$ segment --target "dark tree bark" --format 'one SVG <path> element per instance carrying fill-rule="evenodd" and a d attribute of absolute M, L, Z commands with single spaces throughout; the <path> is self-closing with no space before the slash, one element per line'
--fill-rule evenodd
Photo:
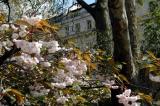
<path fill-rule="evenodd" d="M 14 45 L 10 51 L 7 51 L 4 53 L 5 54 L 0 57 L 0 66 L 9 58 L 15 54 L 16 53 L 20 51 L 21 50 Z"/>
<path fill-rule="evenodd" d="M 112 44 L 113 46 L 112 41 L 111 30 L 110 26 L 109 22 L 110 23 L 108 11 L 108 0 L 98 0 L 96 4 L 94 14 L 95 14 L 94 17 L 96 25 L 96 28 L 98 32 L 97 35 L 97 44 L 101 50 L 107 51 L 105 52 L 109 55 L 113 54 L 112 53 L 112 47 L 113 49 Z"/>
<path fill-rule="evenodd" d="M 119 103 L 118 100 L 119 99 L 115 96 L 121 94 L 123 92 L 121 88 L 117 88 L 119 89 L 111 89 L 111 102 L 112 100 L 111 106 L 124 106 L 124 105 Z"/>
<path fill-rule="evenodd" d="M 111 21 L 112 29 L 113 38 L 114 44 L 114 60 L 117 62 L 122 63 L 124 62 L 121 73 L 127 77 L 130 81 L 134 78 L 136 73 L 135 72 L 135 66 L 133 60 L 133 58 L 131 50 L 130 40 L 128 26 L 128 22 L 125 9 L 125 0 L 109 0 L 109 12 Z"/>
<path fill-rule="evenodd" d="M 99 49 L 106 51 L 107 54 L 111 54 L 112 52 L 112 40 L 110 30 L 109 20 L 108 7 L 108 0 L 97 0 L 97 1 L 94 7 L 92 7 L 82 0 L 77 0 L 77 2 L 91 14 L 94 19 L 96 24 L 97 34 L 97 44 Z"/>
<path fill-rule="evenodd" d="M 131 48 L 133 56 L 134 57 L 136 57 L 138 55 L 138 51 L 137 38 L 137 33 L 138 35 L 137 28 L 137 24 L 136 11 L 135 0 L 125 0 L 125 4 L 126 10 L 128 21 L 128 26 L 130 38 Z"/>

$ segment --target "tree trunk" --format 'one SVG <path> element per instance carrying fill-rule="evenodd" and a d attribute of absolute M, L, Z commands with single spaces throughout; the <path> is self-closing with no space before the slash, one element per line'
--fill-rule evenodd
<path fill-rule="evenodd" d="M 112 29 L 113 38 L 114 44 L 114 59 L 115 61 L 120 63 L 124 63 L 122 69 L 121 73 L 127 77 L 130 81 L 134 78 L 136 74 L 135 71 L 135 66 L 133 60 L 131 49 L 129 34 L 128 27 L 128 22 L 125 9 L 125 0 L 109 0 L 109 12 L 111 21 Z"/>
<path fill-rule="evenodd" d="M 111 30 L 110 26 L 109 22 L 110 23 L 108 11 L 108 0 L 98 0 L 96 4 L 95 10 L 94 12 L 95 16 L 94 14 L 93 16 L 95 20 L 97 32 L 97 44 L 99 48 L 100 49 L 106 51 L 106 54 L 111 55 L 112 53 L 112 47 L 113 49 L 112 44 L 113 46 L 112 41 Z"/>
<path fill-rule="evenodd" d="M 77 2 L 91 14 L 95 21 L 97 33 L 97 45 L 99 49 L 106 51 L 106 54 L 111 54 L 112 52 L 112 40 L 109 22 L 111 21 L 109 21 L 108 6 L 108 0 L 97 0 L 95 7 L 92 7 L 82 0 L 77 0 Z"/>
<path fill-rule="evenodd" d="M 138 54 L 137 38 L 137 33 L 138 35 L 137 28 L 137 22 L 136 13 L 135 0 L 126 0 L 125 3 L 126 10 L 128 21 L 128 26 L 130 38 L 131 48 L 133 56 L 134 57 L 136 57 Z"/>

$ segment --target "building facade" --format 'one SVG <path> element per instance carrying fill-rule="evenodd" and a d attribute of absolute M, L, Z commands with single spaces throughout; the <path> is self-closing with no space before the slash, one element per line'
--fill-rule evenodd
<path fill-rule="evenodd" d="M 66 41 L 70 41 L 74 42 L 76 48 L 77 47 L 81 49 L 81 50 L 85 50 L 89 48 L 93 48 L 96 44 L 96 37 L 95 26 L 95 22 L 91 15 L 84 9 L 82 8 L 78 5 L 77 4 L 75 8 L 74 5 L 72 9 L 72 6 L 68 13 L 64 15 L 60 15 L 56 17 L 50 18 L 51 22 L 55 23 L 61 26 L 61 27 L 58 33 L 59 37 L 62 41 L 65 46 Z M 94 5 L 93 3 L 92 5 Z"/>

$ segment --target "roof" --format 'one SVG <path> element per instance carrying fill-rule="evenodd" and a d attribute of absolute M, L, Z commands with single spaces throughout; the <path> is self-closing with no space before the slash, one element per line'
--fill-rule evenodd
<path fill-rule="evenodd" d="M 49 19 L 51 22 L 56 22 L 62 19 L 63 17 L 67 16 L 68 14 L 73 13 L 81 10 L 81 9 L 83 9 L 79 4 L 77 5 L 77 4 L 73 5 L 68 9 L 68 11 L 66 13 L 63 13 L 56 16 L 55 16 Z M 90 4 L 90 6 L 95 6 L 95 3 Z M 77 5 L 76 7 L 75 5 Z M 74 8 L 73 6 L 75 6 Z M 69 9 L 71 9 L 70 11 Z M 72 7 L 73 7 L 73 8 Z"/>
<path fill-rule="evenodd" d="M 78 5 L 78 8 L 70 11 L 68 12 L 73 12 L 78 11 L 84 8 L 78 4 Z M 89 5 L 91 6 L 95 6 L 96 3 L 92 3 L 92 4 Z M 75 5 L 72 6 L 74 6 L 77 5 L 76 3 Z"/>

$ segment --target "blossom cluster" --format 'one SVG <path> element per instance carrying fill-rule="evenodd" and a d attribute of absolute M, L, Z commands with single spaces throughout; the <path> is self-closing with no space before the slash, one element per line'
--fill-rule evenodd
<path fill-rule="evenodd" d="M 20 56 L 16 56 L 12 58 L 12 60 L 16 60 L 18 64 L 19 63 L 25 65 L 29 67 L 31 67 L 37 65 L 39 62 L 42 66 L 46 67 L 50 67 L 52 65 L 42 57 L 41 52 L 42 47 L 46 47 L 49 53 L 54 53 L 62 48 L 59 47 L 59 45 L 57 41 L 53 41 L 49 42 L 50 43 L 40 41 L 38 42 L 29 42 L 25 40 L 18 40 L 14 39 L 13 41 L 17 47 L 18 48 L 20 48 L 23 53 L 22 52 Z"/>
<path fill-rule="evenodd" d="M 125 106 L 140 106 L 140 103 L 135 102 L 139 99 L 141 98 L 138 96 L 131 96 L 131 89 L 127 89 L 121 94 L 117 95 L 118 100 L 119 98 L 119 103 L 121 103 Z"/>
<path fill-rule="evenodd" d="M 8 38 L 7 40 L 1 42 L 0 45 L 0 54 L 2 54 L 2 48 L 5 48 L 6 50 L 10 50 L 13 45 L 12 40 L 11 42 Z"/>
<path fill-rule="evenodd" d="M 41 17 L 30 17 L 30 18 L 26 16 L 23 16 L 22 19 L 23 20 L 27 22 L 31 25 L 34 26 L 35 25 L 40 21 Z"/>
<path fill-rule="evenodd" d="M 14 39 L 23 38 L 29 34 L 29 31 L 27 31 L 27 26 L 25 25 L 20 25 L 19 28 L 12 24 L 11 27 L 14 31 L 11 38 Z"/>
<path fill-rule="evenodd" d="M 40 41 L 40 42 L 43 46 L 44 47 L 48 49 L 48 53 L 54 53 L 62 48 L 59 47 L 58 41 L 53 40 L 48 42 Z"/>
<path fill-rule="evenodd" d="M 15 61 L 19 64 L 22 65 L 24 65 L 24 67 L 29 67 L 37 65 L 39 62 L 38 58 L 34 57 L 31 57 L 30 55 L 23 53 L 22 52 L 20 56 L 11 57 L 13 58 L 10 60 Z"/>
<path fill-rule="evenodd" d="M 29 86 L 30 92 L 34 97 L 40 97 L 41 96 L 48 95 L 48 94 L 50 91 L 50 89 L 46 89 L 42 84 L 36 83 L 33 85 Z"/>
<path fill-rule="evenodd" d="M 3 24 L 2 26 L 1 24 L 0 31 L 3 31 L 8 30 L 9 26 L 8 24 Z"/>
<path fill-rule="evenodd" d="M 87 66 L 84 61 L 76 59 L 73 60 L 65 58 L 62 58 L 61 62 L 64 64 L 65 68 L 66 69 L 58 69 L 57 75 L 56 73 L 54 80 L 56 82 L 51 84 L 54 85 L 52 86 L 59 88 L 65 88 L 67 86 L 71 85 L 75 82 L 78 82 L 83 75 L 85 75 L 85 74 L 87 70 Z"/>
<path fill-rule="evenodd" d="M 17 47 L 18 48 L 19 48 L 25 53 L 31 54 L 35 54 L 35 55 L 39 56 L 41 51 L 40 49 L 42 48 L 42 44 L 38 42 L 29 42 L 25 40 L 17 40 L 15 39 L 14 38 L 13 43 L 14 41 Z"/>

